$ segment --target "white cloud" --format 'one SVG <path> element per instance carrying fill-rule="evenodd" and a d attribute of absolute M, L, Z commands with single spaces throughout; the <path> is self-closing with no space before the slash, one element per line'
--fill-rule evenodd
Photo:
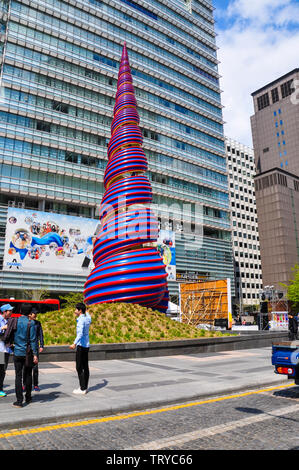
<path fill-rule="evenodd" d="M 277 25 L 283 26 L 292 25 L 298 25 L 299 23 L 299 5 L 298 3 L 296 4 L 291 4 L 286 6 L 280 10 L 276 16 L 276 21 Z"/>
<path fill-rule="evenodd" d="M 222 102 L 225 107 L 223 112 L 225 122 L 225 135 L 248 145 L 252 145 L 250 118 L 253 112 L 252 92 L 299 66 L 298 62 L 299 27 L 288 29 L 290 25 L 299 22 L 299 16 L 294 15 L 299 5 L 291 5 L 291 0 L 246 0 L 235 0 L 230 2 L 229 6 L 225 13 L 230 21 L 229 29 L 218 31 L 217 45 L 219 46 L 218 59 L 222 62 L 219 66 L 219 71 L 222 76 L 220 83 L 223 91 Z"/>
<path fill-rule="evenodd" d="M 238 16 L 239 18 L 246 19 L 254 20 L 257 24 L 266 24 L 272 21 L 276 21 L 276 16 L 280 9 L 285 6 L 290 4 L 291 0 L 234 0 L 230 2 L 228 9 L 228 16 Z"/>

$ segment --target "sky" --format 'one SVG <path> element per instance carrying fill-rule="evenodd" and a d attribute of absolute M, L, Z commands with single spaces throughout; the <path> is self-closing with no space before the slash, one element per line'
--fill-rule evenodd
<path fill-rule="evenodd" d="M 225 121 L 224 130 L 226 136 L 252 148 L 252 141 L 250 119 L 254 112 L 251 93 L 292 70 L 299 67 L 299 0 L 213 0 L 213 4 L 216 9 L 215 13 L 218 53 L 220 80 L 220 85 L 222 92 L 223 116 Z"/>

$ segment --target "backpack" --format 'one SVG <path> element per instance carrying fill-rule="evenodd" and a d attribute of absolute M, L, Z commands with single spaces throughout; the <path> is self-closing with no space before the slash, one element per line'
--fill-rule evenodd
<path fill-rule="evenodd" d="M 9 347 L 11 347 L 13 345 L 14 341 L 14 335 L 17 328 L 17 322 L 18 318 L 16 317 L 11 317 L 10 319 L 9 317 L 7 324 L 7 328 L 4 333 L 4 335 L 1 335 L 1 340 Z"/>

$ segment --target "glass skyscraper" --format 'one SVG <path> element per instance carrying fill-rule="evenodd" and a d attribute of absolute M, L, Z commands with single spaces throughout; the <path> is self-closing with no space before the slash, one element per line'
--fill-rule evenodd
<path fill-rule="evenodd" d="M 86 277 L 61 274 L 22 273 L 2 271 L 7 208 L 11 206 L 97 219 L 103 191 L 103 177 L 107 161 L 107 146 L 111 133 L 110 129 L 115 99 L 117 75 L 123 44 L 127 44 L 144 141 L 143 146 L 149 162 L 149 178 L 154 192 L 153 203 L 163 226 L 176 232 L 176 270 L 178 279 L 207 278 L 213 279 L 234 278 L 233 271 L 228 187 L 223 127 L 212 3 L 207 0 L 38 0 L 0 0 L 1 24 L 0 162 L 1 168 L 0 213 L 0 288 L 8 293 L 16 289 L 35 289 L 46 288 L 52 291 L 81 291 Z M 187 206 L 189 215 L 188 229 L 181 232 Z M 176 281 L 169 281 L 170 294 L 177 294 L 178 288 Z"/>

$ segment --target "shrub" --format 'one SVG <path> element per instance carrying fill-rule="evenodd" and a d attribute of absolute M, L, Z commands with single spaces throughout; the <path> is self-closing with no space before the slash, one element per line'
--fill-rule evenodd
<path fill-rule="evenodd" d="M 198 338 L 210 335 L 210 331 L 200 330 L 193 326 L 176 322 L 167 317 L 162 313 L 138 305 L 122 303 L 117 303 L 113 304 L 99 304 L 88 307 L 88 311 L 92 317 L 92 321 L 90 329 L 90 344 L 109 343 L 133 342 L 140 341 L 151 341 Z M 50 312 L 38 316 L 42 324 L 44 332 L 45 345 L 73 344 L 76 334 L 76 322 L 73 305 L 56 312 Z M 216 334 L 222 335 L 221 331 Z"/>

